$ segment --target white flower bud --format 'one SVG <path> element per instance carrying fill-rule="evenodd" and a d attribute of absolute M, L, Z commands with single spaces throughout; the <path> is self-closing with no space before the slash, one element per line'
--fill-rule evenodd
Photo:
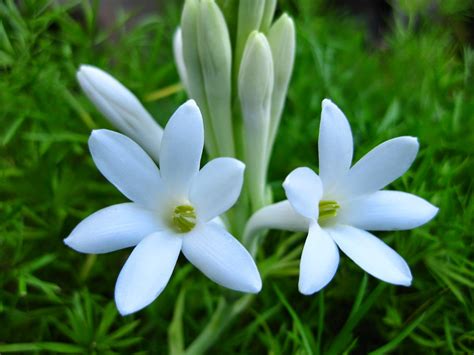
<path fill-rule="evenodd" d="M 186 0 L 183 9 L 181 20 L 183 58 L 186 69 L 187 90 L 190 97 L 195 100 L 202 113 L 204 122 L 205 134 L 205 140 L 206 148 L 210 156 L 216 156 L 216 143 L 211 121 L 210 120 L 209 109 L 206 98 L 205 90 L 200 58 L 198 49 L 197 26 L 199 7 L 199 1 L 195 0 Z"/>
<path fill-rule="evenodd" d="M 109 121 L 113 125 L 122 132 L 131 138 L 137 143 L 157 162 L 159 158 L 159 150 L 163 133 L 163 130 L 141 104 L 134 94 L 113 77 L 100 69 L 89 65 L 81 65 L 76 75 L 81 87 L 85 93 L 98 109 Z"/>
<path fill-rule="evenodd" d="M 242 59 L 238 80 L 238 90 L 245 131 L 247 168 L 249 180 L 249 185 L 254 211 L 265 204 L 265 189 L 267 149 L 270 120 L 271 102 L 274 81 L 273 64 L 271 50 L 266 37 L 261 33 L 255 31 L 249 36 Z"/>
<path fill-rule="evenodd" d="M 268 156 L 270 156 L 272 147 L 277 133 L 286 97 L 289 82 L 291 77 L 295 55 L 295 28 L 292 19 L 284 13 L 273 25 L 270 30 L 268 36 L 268 40 L 271 48 L 274 67 L 274 87 L 272 95 L 270 130 L 268 145 Z"/>
<path fill-rule="evenodd" d="M 197 20 L 197 31 L 198 49 L 203 77 L 205 93 L 209 110 L 210 120 L 213 130 L 215 136 L 218 154 L 222 156 L 235 156 L 234 147 L 231 111 L 231 70 L 232 58 L 230 38 L 225 20 L 223 15 L 219 8 L 213 0 L 201 0 L 199 6 L 199 14 Z"/>
<path fill-rule="evenodd" d="M 237 37 L 235 58 L 234 56 L 236 70 L 239 70 L 243 52 L 249 36 L 252 31 L 259 30 L 265 6 L 265 0 L 239 0 L 238 16 Z"/>
<path fill-rule="evenodd" d="M 276 0 L 265 0 L 265 4 L 262 18 L 260 27 L 260 31 L 266 33 L 267 33 L 270 28 L 272 24 L 273 18 L 275 12 L 276 6 Z"/>

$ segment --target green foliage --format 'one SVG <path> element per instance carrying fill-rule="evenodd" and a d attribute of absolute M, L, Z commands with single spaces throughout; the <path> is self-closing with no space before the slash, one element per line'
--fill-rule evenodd
<path fill-rule="evenodd" d="M 90 63 L 109 71 L 141 98 L 176 83 L 178 78 L 172 59 L 171 40 L 181 10 L 175 5 L 130 24 L 133 14 L 119 13 L 116 25 L 106 29 L 98 27 L 98 2 L 79 1 L 68 2 L 7 0 L 0 2 L 0 321 L 0 353 L 123 353 L 144 352 L 199 353 L 211 342 L 219 353 L 327 354 L 354 353 L 462 353 L 474 350 L 473 313 L 474 264 L 472 238 L 474 210 L 472 185 L 474 133 L 474 51 L 459 34 L 459 17 L 468 12 L 468 1 L 443 5 L 439 19 L 432 19 L 422 1 L 406 9 L 401 1 L 398 11 L 406 11 L 408 21 L 397 11 L 391 29 L 377 46 L 370 42 L 362 23 L 328 8 L 324 2 L 310 0 L 279 3 L 278 7 L 294 16 L 298 36 L 295 69 L 270 168 L 270 178 L 275 201 L 283 198 L 281 182 L 295 166 L 317 166 L 316 142 L 322 98 L 329 97 L 341 107 L 352 123 L 357 159 L 383 140 L 402 135 L 418 136 L 422 148 L 411 170 L 392 187 L 422 196 L 441 208 L 438 216 L 426 226 L 412 231 L 376 233 L 408 260 L 415 280 L 411 288 L 389 286 L 365 274 L 344 256 L 336 277 L 324 291 L 308 298 L 297 292 L 298 262 L 304 235 L 271 231 L 257 257 L 265 280 L 263 291 L 255 297 L 236 294 L 211 283 L 189 264 L 179 262 L 171 282 L 158 300 L 140 313 L 123 318 L 118 316 L 113 301 L 113 286 L 129 250 L 98 256 L 86 256 L 70 250 L 61 242 L 81 219 L 101 208 L 124 199 L 96 170 L 88 153 L 87 139 L 91 129 L 108 125 L 79 90 L 74 74 L 80 63 Z M 185 96 L 183 92 L 145 104 L 159 122 L 163 124 Z M 227 11 L 236 6 L 228 2 Z"/>

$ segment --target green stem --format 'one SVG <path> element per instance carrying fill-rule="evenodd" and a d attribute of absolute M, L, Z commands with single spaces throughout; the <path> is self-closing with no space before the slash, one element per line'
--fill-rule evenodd
<path fill-rule="evenodd" d="M 253 294 L 249 294 L 239 298 L 239 299 L 231 304 L 228 304 L 224 297 L 221 297 L 213 316 L 210 321 L 199 335 L 190 345 L 185 351 L 184 354 L 189 355 L 198 355 L 206 353 L 209 349 L 218 339 L 223 332 L 235 319 L 235 318 L 247 308 L 255 297 Z"/>

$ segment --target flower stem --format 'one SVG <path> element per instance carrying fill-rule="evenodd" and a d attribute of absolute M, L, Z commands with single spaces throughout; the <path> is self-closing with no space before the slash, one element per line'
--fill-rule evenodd
<path fill-rule="evenodd" d="M 189 355 L 199 355 L 207 352 L 207 351 L 219 338 L 222 333 L 235 319 L 235 318 L 247 308 L 255 297 L 253 294 L 248 294 L 241 297 L 230 305 L 223 296 L 219 300 L 217 307 L 214 314 L 209 322 L 200 334 L 190 345 L 185 351 L 184 354 Z"/>

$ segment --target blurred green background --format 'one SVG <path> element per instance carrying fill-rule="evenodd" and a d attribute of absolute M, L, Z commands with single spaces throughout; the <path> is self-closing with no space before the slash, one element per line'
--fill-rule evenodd
<path fill-rule="evenodd" d="M 474 349 L 473 173 L 474 121 L 474 3 L 469 0 L 335 1 L 279 1 L 276 13 L 289 12 L 297 25 L 297 51 L 294 73 L 270 169 L 270 179 L 276 201 L 284 198 L 281 182 L 292 169 L 299 166 L 317 167 L 317 140 L 321 100 L 328 96 L 347 114 L 354 134 L 356 159 L 384 140 L 401 135 L 418 136 L 422 149 L 409 172 L 392 184 L 393 188 L 417 194 L 441 208 L 435 220 L 413 231 L 376 233 L 408 261 L 415 279 L 411 288 L 391 286 L 368 276 L 345 256 L 333 281 L 322 292 L 308 298 L 297 291 L 298 259 L 305 235 L 271 231 L 257 259 L 266 276 L 263 291 L 255 298 L 245 299 L 245 308 L 228 321 L 226 328 L 210 328 L 215 337 L 211 353 L 327 354 L 354 353 L 472 353 Z M 184 92 L 172 90 L 178 79 L 172 56 L 171 39 L 180 17 L 181 2 L 136 3 L 131 7 L 108 1 L 0 0 L 0 352 L 75 353 L 180 353 L 197 337 L 224 301 L 241 297 L 214 284 L 181 258 L 166 291 L 150 306 L 133 316 L 119 317 L 112 299 L 117 275 L 130 249 L 96 257 L 80 254 L 66 247 L 62 241 L 80 220 L 100 208 L 125 200 L 99 173 L 88 154 L 87 140 L 92 128 L 110 127 L 81 92 L 75 80 L 75 71 L 82 62 L 95 65 L 111 73 L 134 92 L 162 125 L 180 103 L 186 99 Z"/>

